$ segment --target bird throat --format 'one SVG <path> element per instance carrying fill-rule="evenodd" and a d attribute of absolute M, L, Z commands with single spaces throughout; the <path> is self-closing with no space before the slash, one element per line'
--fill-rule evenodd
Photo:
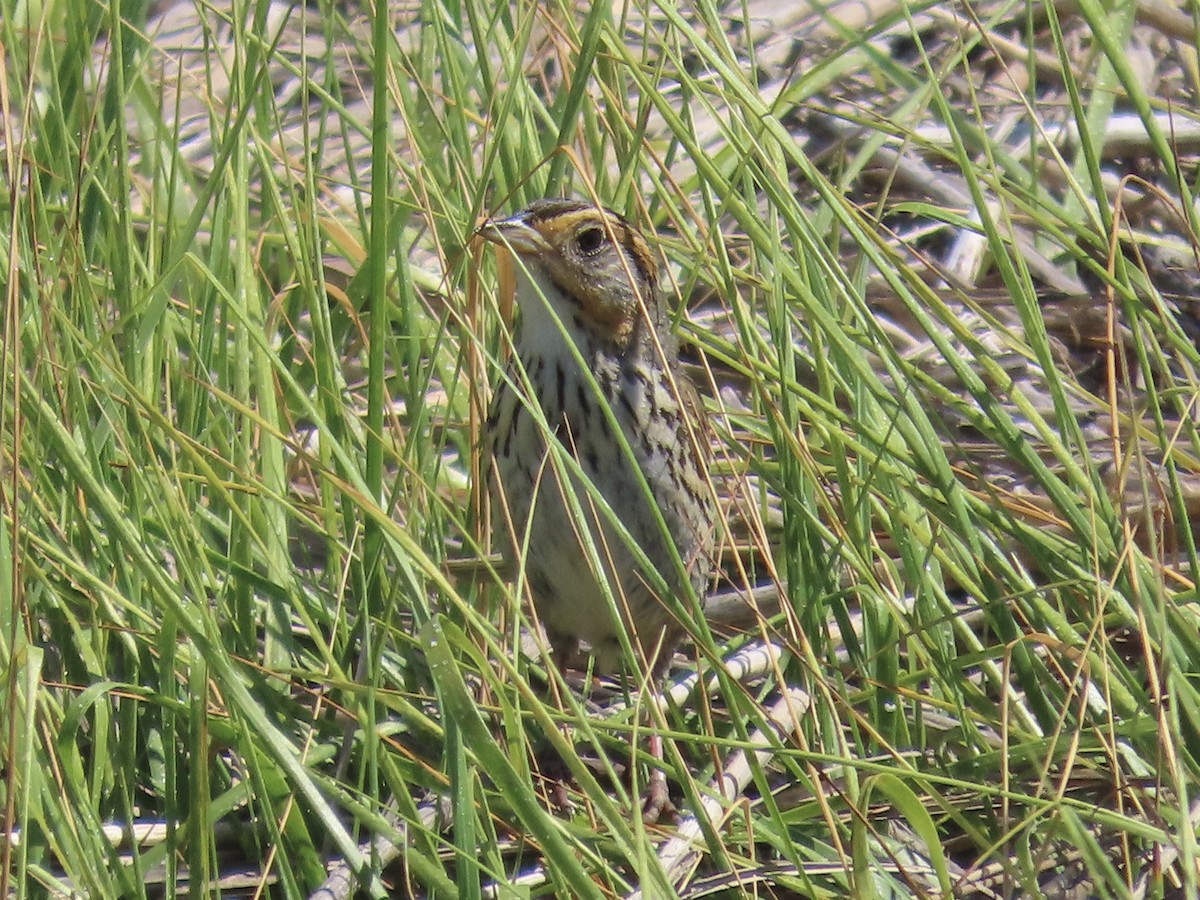
<path fill-rule="evenodd" d="M 545 273 L 532 272 L 517 275 L 516 295 L 520 318 L 517 327 L 518 347 L 536 347 L 542 356 L 562 356 L 570 360 L 573 356 L 567 341 L 573 342 L 586 359 L 589 349 L 599 345 L 614 355 L 621 356 L 629 352 L 634 342 L 639 316 L 584 286 L 563 285 Z"/>

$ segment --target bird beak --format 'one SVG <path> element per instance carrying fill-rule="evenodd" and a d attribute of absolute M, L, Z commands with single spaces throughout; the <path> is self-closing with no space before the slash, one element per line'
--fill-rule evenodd
<path fill-rule="evenodd" d="M 546 252 L 549 248 L 542 235 L 527 222 L 524 215 L 518 215 L 509 218 L 489 221 L 482 226 L 480 233 L 484 238 L 492 242 L 509 248 L 518 255 L 537 255 Z"/>

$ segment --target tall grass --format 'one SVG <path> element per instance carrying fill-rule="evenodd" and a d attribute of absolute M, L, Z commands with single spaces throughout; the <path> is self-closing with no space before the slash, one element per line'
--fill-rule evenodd
<path fill-rule="evenodd" d="M 826 47 L 787 69 L 751 8 L 429 2 L 376 17 L 356 5 L 167 7 L 183 38 L 168 39 L 142 5 L 5 2 L 0 11 L 5 181 L 0 579 L 12 601 L 0 604 L 5 895 L 143 896 L 180 890 L 307 895 L 340 859 L 367 892 L 448 896 L 671 894 L 686 884 L 731 896 L 943 895 L 990 885 L 1032 896 L 1085 869 L 1091 897 L 1197 892 L 1193 803 L 1200 647 L 1194 604 L 1197 353 L 1184 305 L 1167 303 L 1115 236 L 1131 237 L 1102 160 L 1105 129 L 1119 106 L 1147 123 L 1146 153 L 1183 214 L 1163 220 L 1192 243 L 1192 160 L 1178 157 L 1124 56 L 1133 24 L 1081 2 L 1081 21 L 1031 3 L 1016 28 L 1055 65 L 1078 141 L 1052 144 L 1035 82 L 1011 101 L 1030 138 L 1015 151 L 970 89 L 993 25 L 962 18 L 957 42 L 931 32 L 925 9 L 897 7 L 860 32 L 826 24 Z M 593 197 L 655 228 L 679 295 L 679 327 L 707 391 L 730 527 L 723 590 L 775 585 L 782 601 L 734 634 L 697 629 L 696 665 L 716 687 L 647 717 L 653 686 L 627 682 L 625 709 L 603 715 L 532 653 L 520 586 L 489 552 L 471 500 L 483 406 L 505 355 L 495 261 L 471 239 L 479 217 L 560 193 Z M 667 832 L 644 827 L 635 812 L 648 726 L 666 737 L 669 776 L 695 811 L 731 755 L 767 735 L 744 797 L 700 830 L 698 871 L 667 870 L 659 855 Z M 987 250 L 979 280 L 1003 291 L 1003 312 L 974 293 L 936 287 L 921 263 L 966 232 Z M 1064 362 L 1061 318 L 1111 323 L 1112 343 L 1088 348 L 1101 377 L 1088 381 Z M 739 683 L 716 663 L 760 641 L 779 648 L 764 677 Z M 868 83 L 854 117 L 843 103 L 823 126 L 852 138 L 822 150 L 804 117 Z M 908 146 L 960 188 L 959 203 L 888 154 Z M 784 684 L 804 693 L 805 715 L 781 730 L 767 714 Z M 541 768 L 560 756 L 572 808 L 555 810 Z M 1046 298 L 1047 258 L 1059 288 L 1087 284 L 1087 298 Z M 880 51 L 889 28 L 914 45 L 906 62 Z M 1072 47 L 1084 24 L 1097 55 L 1082 61 Z M 934 147 L 918 125 L 932 120 L 948 138 Z"/>

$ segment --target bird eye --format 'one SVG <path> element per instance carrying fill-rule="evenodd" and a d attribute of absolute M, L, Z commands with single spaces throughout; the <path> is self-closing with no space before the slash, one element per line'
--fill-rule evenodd
<path fill-rule="evenodd" d="M 583 254 L 588 256 L 593 255 L 599 251 L 605 242 L 605 235 L 602 228 L 593 226 L 585 229 L 578 234 L 576 241 L 579 251 Z"/>

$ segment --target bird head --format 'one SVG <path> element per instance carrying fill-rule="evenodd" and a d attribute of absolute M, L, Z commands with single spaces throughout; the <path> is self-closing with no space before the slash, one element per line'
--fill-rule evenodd
<path fill-rule="evenodd" d="M 518 303 L 525 307 L 530 289 L 544 295 L 560 314 L 578 320 L 598 337 L 620 345 L 628 344 L 638 321 L 648 313 L 655 328 L 660 324 L 659 267 L 656 258 L 642 234 L 618 213 L 579 200 L 539 200 L 512 217 L 486 222 L 481 230 L 482 237 L 509 248 L 520 260 L 533 283 L 518 287 Z"/>

